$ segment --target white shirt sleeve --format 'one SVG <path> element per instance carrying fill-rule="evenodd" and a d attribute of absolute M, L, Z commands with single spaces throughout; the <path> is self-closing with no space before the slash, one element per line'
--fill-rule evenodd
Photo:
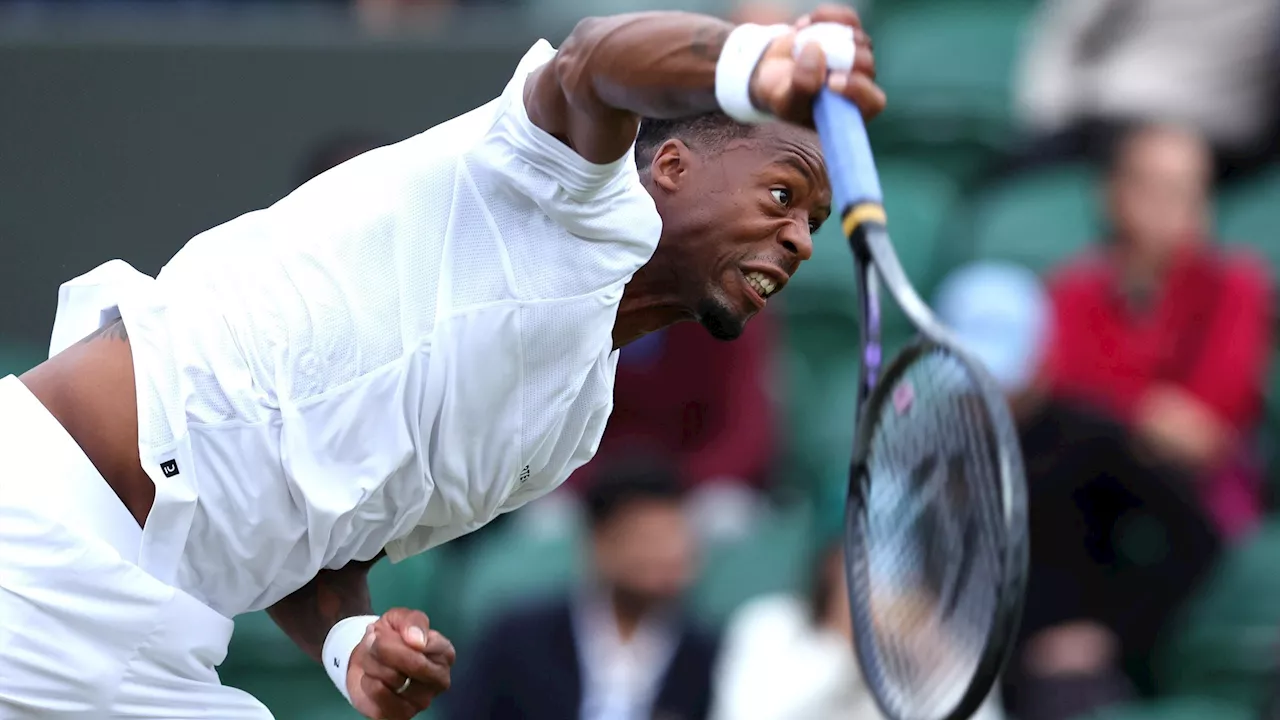
<path fill-rule="evenodd" d="M 572 195 L 580 199 L 589 199 L 622 175 L 627 175 L 628 166 L 634 166 L 633 154 L 629 153 L 615 161 L 605 164 L 593 163 L 585 159 L 567 145 L 533 123 L 528 114 L 524 99 L 527 79 L 533 72 L 554 58 L 556 51 L 546 40 L 540 40 L 525 55 L 501 97 L 488 142 L 508 146 L 513 156 L 557 178 L 561 186 Z"/>
<path fill-rule="evenodd" d="M 487 129 L 465 156 L 465 168 L 500 233 L 521 299 L 569 298 L 600 292 L 613 296 L 653 254 L 663 226 L 651 196 L 642 183 L 635 162 L 634 146 L 621 159 L 605 164 L 592 163 L 531 121 L 523 100 L 529 75 L 554 57 L 556 50 L 541 40 L 526 55 L 499 99 L 495 100 Z"/>

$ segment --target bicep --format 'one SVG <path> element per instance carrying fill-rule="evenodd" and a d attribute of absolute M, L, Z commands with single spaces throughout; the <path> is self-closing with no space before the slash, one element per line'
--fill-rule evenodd
<path fill-rule="evenodd" d="M 531 74 L 526 81 L 523 98 L 525 109 L 532 124 L 552 136 L 589 162 L 600 164 L 610 163 L 626 155 L 634 141 L 640 125 L 640 115 L 611 107 L 602 100 L 596 91 L 587 70 L 589 50 L 582 46 L 588 42 L 579 37 L 586 32 L 593 32 L 591 24 L 600 20 L 584 20 L 574 31 L 554 57 Z"/>

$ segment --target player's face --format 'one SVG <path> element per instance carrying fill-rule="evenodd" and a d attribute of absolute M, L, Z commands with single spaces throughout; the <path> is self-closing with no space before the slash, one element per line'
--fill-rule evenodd
<path fill-rule="evenodd" d="M 760 128 L 755 138 L 739 141 L 697 167 L 692 186 L 707 224 L 699 239 L 688 243 L 692 306 L 699 321 L 718 339 L 733 339 L 740 335 L 747 320 L 764 308 L 768 299 L 782 289 L 804 260 L 812 255 L 812 235 L 831 213 L 831 191 L 817 141 L 814 133 L 787 126 Z"/>

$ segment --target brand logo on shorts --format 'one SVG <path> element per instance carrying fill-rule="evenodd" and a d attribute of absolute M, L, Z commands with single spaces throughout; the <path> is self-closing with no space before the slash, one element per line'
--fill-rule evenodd
<path fill-rule="evenodd" d="M 166 478 L 171 478 L 178 475 L 179 471 L 176 460 L 168 460 L 161 463 L 160 465 L 162 472 Z"/>
<path fill-rule="evenodd" d="M 523 484 L 529 479 L 530 475 L 530 466 L 525 466 L 521 472 L 519 476 L 519 483 Z"/>

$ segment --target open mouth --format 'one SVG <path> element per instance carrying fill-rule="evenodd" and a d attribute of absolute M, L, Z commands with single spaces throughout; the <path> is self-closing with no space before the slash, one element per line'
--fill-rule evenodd
<path fill-rule="evenodd" d="M 758 297 L 762 306 L 772 295 L 780 290 L 783 284 L 770 274 L 757 270 L 743 270 L 743 276 L 747 285 Z"/>

